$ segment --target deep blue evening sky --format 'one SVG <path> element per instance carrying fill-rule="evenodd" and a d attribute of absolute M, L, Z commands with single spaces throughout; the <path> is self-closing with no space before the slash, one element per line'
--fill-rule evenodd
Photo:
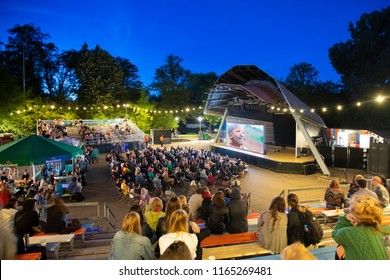
<path fill-rule="evenodd" d="M 320 72 L 320 79 L 337 81 L 339 77 L 330 64 L 328 57 L 328 50 L 331 44 L 349 39 L 348 23 L 357 21 L 361 14 L 384 8 L 390 5 L 390 0 L 350 0 L 302 1 L 222 0 L 215 1 L 211 0 L 181 1 L 168 0 L 150 1 L 120 0 L 98 1 L 70 0 L 66 1 L 28 0 L 1 0 L 0 5 L 0 41 L 7 41 L 7 30 L 18 24 L 34 23 L 42 32 L 51 34 L 51 41 L 55 43 L 60 50 L 79 49 L 85 41 L 91 49 L 97 44 L 113 55 L 127 58 L 138 66 L 142 81 L 147 85 L 152 81 L 155 69 L 162 65 L 167 55 L 174 54 L 183 58 L 185 67 L 193 72 L 202 73 L 213 71 L 220 74 L 237 64 L 254 64 L 276 78 L 285 78 L 291 66 L 300 62 L 312 63 Z"/>

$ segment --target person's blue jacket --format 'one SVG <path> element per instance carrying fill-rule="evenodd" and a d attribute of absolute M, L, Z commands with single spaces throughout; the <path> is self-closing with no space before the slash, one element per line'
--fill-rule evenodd
<path fill-rule="evenodd" d="M 150 242 L 149 238 L 135 233 L 130 233 L 122 231 L 118 231 L 115 235 L 111 243 L 109 258 L 111 260 L 152 260 L 156 259 L 155 255 Z"/>

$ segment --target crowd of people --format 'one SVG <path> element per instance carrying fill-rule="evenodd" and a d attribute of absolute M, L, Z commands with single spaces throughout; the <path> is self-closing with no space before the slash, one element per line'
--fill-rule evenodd
<path fill-rule="evenodd" d="M 85 199 L 83 192 L 86 188 L 86 174 L 91 164 L 98 160 L 99 152 L 90 146 L 86 146 L 82 155 L 77 158 L 74 164 L 74 171 L 66 173 L 66 185 L 60 182 L 57 176 L 64 175 L 49 164 L 43 165 L 38 175 L 34 180 L 26 168 L 19 177 L 15 169 L 9 168 L 1 173 L 0 192 L 0 224 L 1 230 L 6 232 L 15 242 L 16 253 L 20 254 L 36 250 L 41 251 L 44 259 L 46 256 L 45 248 L 39 248 L 39 246 L 26 246 L 26 234 L 31 236 L 38 232 L 42 232 L 50 234 L 55 233 L 70 233 L 70 227 L 74 232 L 74 227 L 67 223 L 67 219 L 69 211 L 61 197 L 66 193 L 71 194 L 71 201 L 81 201 Z"/>
<path fill-rule="evenodd" d="M 154 149 L 150 147 L 143 151 L 137 151 L 127 157 L 128 161 L 118 155 L 106 156 L 112 171 L 112 175 L 120 191 L 127 195 L 131 194 L 140 200 L 133 200 L 141 205 L 137 213 L 139 218 L 132 220 L 142 229 L 137 234 L 148 239 L 146 247 L 147 256 L 131 256 L 137 259 L 149 258 L 154 259 L 163 255 L 169 246 L 173 246 L 169 251 L 186 247 L 183 254 L 190 259 L 201 259 L 201 249 L 199 245 L 202 239 L 211 234 L 235 233 L 248 231 L 248 204 L 241 192 L 241 187 L 237 177 L 245 175 L 246 163 L 207 151 L 188 148 L 158 148 Z M 382 208 L 388 206 L 388 192 L 386 186 L 386 180 L 376 176 L 372 178 L 373 191 L 367 190 L 367 180 L 358 176 L 351 185 L 348 195 L 344 195 L 337 179 L 331 179 L 324 196 L 328 209 L 344 208 L 348 212 L 345 218 L 339 218 L 333 236 L 339 245 L 337 257 L 348 259 L 388 259 L 387 249 L 381 242 L 383 236 L 390 233 L 389 227 L 379 225 L 383 212 Z M 297 195 L 292 193 L 287 196 L 287 201 L 282 197 L 276 197 L 271 201 L 269 209 L 259 215 L 257 235 L 260 245 L 276 254 L 282 254 L 287 260 L 289 255 L 299 255 L 305 259 L 315 259 L 309 252 L 301 249 L 309 246 L 305 239 L 306 226 L 302 220 L 302 214 L 310 211 L 300 203 Z M 364 234 L 372 234 L 370 241 L 377 250 L 374 254 L 355 255 L 354 250 L 360 251 L 364 246 L 352 235 L 347 237 L 355 242 L 356 249 L 338 238 L 338 229 L 347 225 L 361 227 L 369 230 Z M 357 223 L 358 209 L 371 216 L 372 221 L 366 222 L 367 217 L 360 217 Z M 126 256 L 115 256 L 115 242 L 113 241 L 110 258 L 126 258 Z M 180 191 L 185 195 L 179 196 L 173 189 Z M 203 222 L 205 227 L 200 229 L 198 224 Z M 356 231 L 364 231 L 357 227 Z M 157 244 L 155 250 L 152 244 Z"/>
<path fill-rule="evenodd" d="M 140 250 L 150 257 L 150 249 L 153 244 L 157 245 L 153 252 L 152 258 L 160 258 L 171 245 L 177 248 L 183 248 L 175 243 L 181 241 L 187 245 L 193 259 L 202 259 L 202 251 L 200 243 L 203 239 L 211 234 L 236 233 L 248 231 L 247 215 L 249 210 L 245 194 L 241 194 L 241 187 L 238 178 L 242 178 L 248 170 L 248 165 L 239 159 L 234 159 L 205 150 L 198 150 L 186 147 L 168 148 L 156 148 L 148 147 L 142 151 L 126 152 L 124 157 L 120 149 L 113 149 L 113 153 L 105 155 L 107 162 L 111 169 L 113 179 L 119 191 L 125 196 L 130 195 L 134 200 L 132 208 L 138 206 L 139 211 L 131 210 L 138 213 L 137 219 L 133 214 L 131 221 L 137 225 L 131 226 L 132 230 L 123 230 L 129 222 L 129 214 L 123 221 L 122 232 L 117 233 L 119 239 L 129 241 L 134 234 L 138 234 L 134 241 L 139 247 L 139 235 L 149 238 L 148 249 Z M 120 253 L 115 251 L 122 247 L 117 245 L 118 239 L 114 238 L 111 249 L 110 258 L 119 258 Z M 140 255 L 135 259 L 142 259 L 147 256 Z M 204 224 L 204 227 L 200 228 L 199 223 Z M 140 227 L 141 231 L 133 230 Z"/>
<path fill-rule="evenodd" d="M 168 259 L 202 259 L 201 241 L 209 235 L 247 232 L 249 227 L 247 217 L 250 211 L 243 187 L 239 181 L 248 171 L 248 165 L 241 160 L 220 155 L 207 150 L 198 150 L 187 147 L 149 147 L 142 150 L 128 151 L 121 149 L 114 149 L 106 157 L 114 183 L 122 195 L 131 197 L 132 201 L 130 210 L 123 220 L 121 230 L 115 234 L 110 247 L 109 259 L 135 259 L 139 260 Z M 368 189 L 368 180 L 361 175 L 356 175 L 347 194 L 341 188 L 337 179 L 331 179 L 324 195 L 327 209 L 340 209 L 345 214 L 338 217 L 332 236 L 337 243 L 336 259 L 389 259 L 389 252 L 383 238 L 390 234 L 390 226 L 382 226 L 383 208 L 389 206 L 389 194 L 386 179 L 376 176 L 371 179 L 373 191 Z M 10 178 L 3 172 L 0 194 L 2 206 L 0 213 L 1 229 L 13 234 L 18 253 L 27 252 L 22 237 L 41 231 L 48 233 L 64 233 L 68 226 L 66 222 L 69 211 L 61 198 L 64 190 L 58 181 L 50 177 L 42 181 L 31 181 L 26 169 L 22 176 L 26 182 L 31 182 L 30 190 L 36 189 L 36 193 L 29 193 L 28 199 L 24 201 L 22 210 L 18 210 L 18 201 L 7 188 Z M 302 219 L 302 214 L 311 212 L 300 203 L 297 194 L 290 193 L 286 200 L 282 197 L 275 197 L 270 203 L 269 209 L 260 214 L 256 234 L 260 245 L 274 254 L 281 254 L 282 259 L 316 259 L 307 249 L 305 237 L 307 227 Z M 81 192 L 85 174 L 91 161 L 92 151 L 87 149 L 85 155 L 77 160 L 76 169 L 79 173 L 71 174 L 69 187 Z M 46 204 L 45 211 L 38 215 L 34 208 Z"/>
<path fill-rule="evenodd" d="M 38 121 L 38 135 L 48 138 L 53 140 L 65 137 L 68 135 L 67 129 L 63 120 L 54 120 L 50 122 L 48 121 Z"/>

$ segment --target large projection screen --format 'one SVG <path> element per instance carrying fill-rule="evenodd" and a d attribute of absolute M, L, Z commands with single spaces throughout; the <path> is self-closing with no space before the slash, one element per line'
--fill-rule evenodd
<path fill-rule="evenodd" d="M 227 121 L 226 126 L 226 145 L 229 147 L 253 152 L 263 154 L 265 153 L 265 138 L 264 125 L 254 124 L 244 124 L 232 121 Z"/>

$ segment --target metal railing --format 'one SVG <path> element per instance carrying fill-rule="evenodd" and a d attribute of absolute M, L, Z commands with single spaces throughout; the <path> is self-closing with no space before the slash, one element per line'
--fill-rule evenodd
<path fill-rule="evenodd" d="M 100 210 L 99 203 L 97 202 L 79 202 L 77 203 L 66 203 L 65 206 L 70 209 L 71 208 L 76 208 L 83 207 L 81 208 L 90 207 L 94 207 L 96 210 L 96 215 L 89 216 L 85 216 L 81 215 L 76 216 L 71 212 L 73 211 L 69 211 L 70 213 L 67 218 L 68 222 L 69 221 L 73 219 L 78 219 L 81 221 L 92 221 L 96 222 L 98 227 L 100 224 Z M 47 204 L 43 205 L 37 205 L 36 207 L 36 211 L 40 214 L 40 218 L 45 217 L 45 209 L 49 208 L 52 204 Z M 86 211 L 84 210 L 80 211 L 80 212 L 84 213 Z"/>
<path fill-rule="evenodd" d="M 307 187 L 301 188 L 287 189 L 287 196 L 291 193 L 293 193 L 297 194 L 299 198 L 304 197 L 307 199 L 299 199 L 299 200 L 301 204 L 314 203 L 323 203 L 324 199 L 325 190 L 329 187 L 327 186 L 317 186 L 315 187 Z M 349 184 L 340 184 L 340 188 L 344 190 L 346 195 L 349 189 Z M 310 195 L 314 193 L 313 198 L 308 199 L 305 197 L 310 196 Z M 318 191 L 322 191 L 319 196 Z"/>
<path fill-rule="evenodd" d="M 117 221 L 116 217 L 112 211 L 111 210 L 106 203 L 104 203 L 103 208 L 104 217 L 110 226 L 114 229 L 116 229 L 116 221 Z M 109 230 L 109 227 L 107 227 L 107 230 Z"/>

